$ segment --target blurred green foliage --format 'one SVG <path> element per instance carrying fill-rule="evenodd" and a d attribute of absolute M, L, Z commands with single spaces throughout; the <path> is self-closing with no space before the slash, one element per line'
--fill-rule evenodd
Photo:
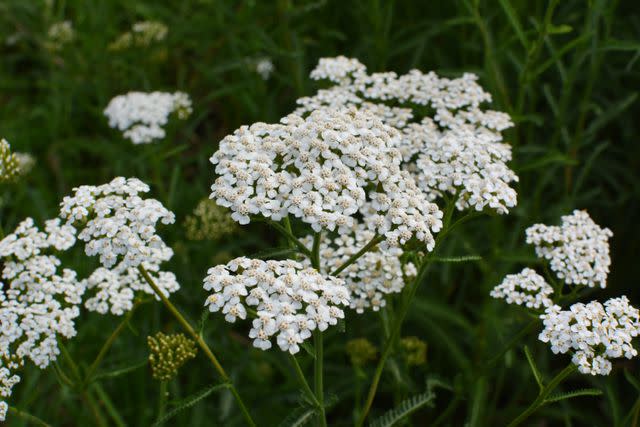
<path fill-rule="evenodd" d="M 277 236 L 256 223 L 237 236 L 216 241 L 187 242 L 182 224 L 211 186 L 214 168 L 207 162 L 222 137 L 244 123 L 276 120 L 294 109 L 296 97 L 311 94 L 317 86 L 307 76 L 321 56 L 355 56 L 374 71 L 434 70 L 450 77 L 469 71 L 479 74 L 481 83 L 494 97 L 492 108 L 509 112 L 517 124 L 506 136 L 514 148 L 513 168 L 520 175 L 518 207 L 508 216 L 479 218 L 465 225 L 443 249 L 442 255 L 475 254 L 483 259 L 467 264 L 438 264 L 421 290 L 402 332 L 429 343 L 428 366 L 408 367 L 400 356 L 390 359 L 372 414 L 379 415 L 414 393 L 424 392 L 427 379 L 436 376 L 445 384 L 436 390 L 436 402 L 412 415 L 413 425 L 503 425 L 524 409 L 538 391 L 521 348 L 527 342 L 542 372 L 549 377 L 568 362 L 568 356 L 554 356 L 547 345 L 537 341 L 538 325 L 505 356 L 491 360 L 529 320 L 525 312 L 489 298 L 489 291 L 505 275 L 535 261 L 532 248 L 524 244 L 524 228 L 535 222 L 554 223 L 575 208 L 588 209 L 595 221 L 613 230 L 612 271 L 607 290 L 592 292 L 597 299 L 626 293 L 637 307 L 640 295 L 636 288 L 640 242 L 640 162 L 638 89 L 640 85 L 640 9 L 635 1 L 595 0 L 465 0 L 420 2 L 409 0 L 308 1 L 128 0 L 3 0 L 0 4 L 0 136 L 11 142 L 13 150 L 33 153 L 38 163 L 25 180 L 7 189 L 0 210 L 0 225 L 8 231 L 27 215 L 41 221 L 55 215 L 59 201 L 76 185 L 103 183 L 118 175 L 135 176 L 152 184 L 154 195 L 177 214 L 176 225 L 161 230 L 177 253 L 170 265 L 183 286 L 173 300 L 197 322 L 201 317 L 204 294 L 200 285 L 207 268 L 231 257 L 283 246 Z M 145 364 L 146 336 L 159 331 L 177 331 L 177 326 L 160 304 L 147 304 L 134 314 L 128 329 L 107 356 L 102 371 L 115 370 L 94 387 L 108 423 L 148 426 L 156 419 L 158 388 Z M 296 406 L 300 395 L 286 357 L 277 351 L 264 352 L 251 348 L 241 324 L 228 325 L 218 316 L 210 316 L 202 332 L 233 377 L 260 425 L 278 425 Z M 130 90 L 183 90 L 194 99 L 194 115 L 170 129 L 168 140 L 151 146 L 134 146 L 109 127 L 101 112 L 112 97 Z M 610 378 L 570 377 L 570 386 L 602 388 L 605 396 L 579 398 L 546 407 L 533 418 L 549 420 L 546 424 L 622 426 L 637 421 L 640 408 L 636 361 L 619 361 Z M 348 315 L 345 332 L 329 331 L 326 340 L 326 388 L 335 403 L 329 412 L 329 425 L 351 425 L 354 402 L 361 397 L 345 347 L 348 339 L 366 337 L 379 346 L 382 333 L 375 313 L 364 316 Z M 28 368 L 12 401 L 56 426 L 94 425 L 93 415 L 72 391 L 60 385 L 52 372 Z M 170 425 L 243 425 L 229 392 L 215 392 L 176 415 Z M 120 319 L 84 313 L 79 322 L 79 336 L 67 345 L 75 360 L 90 362 Z M 112 52 L 106 47 L 139 20 L 158 20 L 169 26 L 168 39 L 151 47 Z M 196 358 L 169 385 L 169 406 L 217 381 L 206 363 Z M 70 19 L 76 38 L 58 50 L 47 49 L 47 32 L 52 23 Z M 273 59 L 275 73 L 265 82 L 247 63 L 262 56 Z M 73 253 L 68 259 L 81 272 L 90 270 L 92 261 Z"/>

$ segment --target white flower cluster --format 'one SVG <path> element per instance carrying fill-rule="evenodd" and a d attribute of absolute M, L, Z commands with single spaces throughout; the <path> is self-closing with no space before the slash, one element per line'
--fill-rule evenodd
<path fill-rule="evenodd" d="M 139 194 L 149 192 L 149 187 L 138 179 L 118 177 L 107 184 L 96 186 L 82 186 L 75 188 L 72 196 L 65 197 L 61 203 L 60 216 L 70 224 L 79 228 L 78 239 L 86 242 L 85 251 L 88 256 L 98 256 L 103 267 L 92 274 L 85 283 L 89 290 L 96 293 L 94 297 L 88 299 L 86 305 L 88 309 L 104 313 L 109 310 L 115 314 L 120 314 L 131 308 L 135 290 L 139 290 L 150 294 L 154 294 L 152 289 L 142 283 L 143 279 L 137 269 L 140 264 L 151 272 L 158 272 L 160 264 L 173 256 L 173 252 L 156 233 L 156 225 L 159 221 L 164 224 L 172 224 L 176 216 L 155 199 L 143 199 Z M 165 294 L 176 291 L 179 287 L 173 274 L 161 272 L 157 273 L 158 285 Z"/>
<path fill-rule="evenodd" d="M 325 229 L 346 233 L 353 227 L 355 215 L 367 205 L 374 211 L 369 225 L 372 230 L 386 237 L 385 244 L 391 246 L 403 244 L 414 236 L 431 250 L 435 244 L 432 232 L 440 231 L 442 213 L 435 204 L 428 201 L 408 172 L 400 171 L 400 153 L 391 146 L 399 136 L 397 130 L 385 125 L 371 113 L 352 110 L 333 111 L 320 109 L 304 119 L 296 115 L 289 115 L 278 124 L 258 123 L 242 127 L 221 141 L 219 149 L 211 158 L 219 176 L 212 187 L 211 197 L 221 206 L 228 207 L 233 211 L 232 218 L 241 224 L 249 224 L 251 215 L 260 215 L 277 221 L 290 214 L 311 225 L 316 232 Z"/>
<path fill-rule="evenodd" d="M 110 101 L 104 112 L 105 116 L 109 119 L 109 126 L 123 131 L 123 136 L 129 139 L 135 144 L 146 144 L 165 137 L 166 133 L 164 127 L 168 122 L 170 114 L 175 113 L 179 119 L 185 119 L 192 113 L 192 103 L 188 94 L 181 92 L 170 93 L 160 92 L 130 92 L 124 95 L 117 96 Z"/>
<path fill-rule="evenodd" d="M 399 293 L 403 290 L 406 278 L 416 277 L 417 272 L 416 268 L 412 263 L 402 264 L 400 257 L 403 252 L 400 248 L 389 248 L 385 250 L 376 246 L 362 256 L 340 273 L 340 277 L 344 279 L 347 287 L 351 293 L 350 308 L 355 309 L 357 313 L 361 313 L 370 308 L 375 312 L 386 305 L 386 294 Z M 320 258 L 324 262 L 323 270 L 328 273 L 338 268 L 359 251 L 375 237 L 375 233 L 367 229 L 364 224 L 358 223 L 350 233 L 336 236 L 331 242 L 323 240 L 320 247 Z M 301 241 L 310 247 L 313 240 L 313 236 L 308 236 Z M 309 265 L 309 261 L 305 259 L 305 264 Z"/>
<path fill-rule="evenodd" d="M 66 21 L 57 22 L 51 25 L 47 34 L 47 40 L 45 43 L 46 48 L 51 51 L 56 51 L 62 49 L 67 44 L 73 41 L 75 37 L 75 33 L 71 21 L 65 20 Z"/>
<path fill-rule="evenodd" d="M 606 287 L 606 282 L 611 262 L 609 251 L 609 239 L 614 234 L 607 228 L 601 228 L 592 220 L 586 211 L 575 210 L 571 215 L 563 216 L 561 226 L 550 226 L 542 224 L 535 224 L 526 230 L 526 242 L 535 246 L 537 256 L 549 260 L 551 268 L 561 280 L 568 284 Z"/>
<path fill-rule="evenodd" d="M 488 208 L 504 214 L 517 203 L 515 190 L 509 187 L 510 183 L 518 181 L 518 177 L 505 164 L 511 160 L 511 146 L 502 143 L 501 131 L 513 125 L 507 113 L 480 110 L 480 104 L 492 99 L 477 83 L 475 74 L 465 74 L 459 79 L 442 78 L 432 72 L 425 74 L 415 69 L 400 77 L 392 72 L 367 74 L 365 66 L 354 58 L 322 58 L 310 76 L 315 79 L 324 79 L 334 82 L 336 86 L 318 91 L 316 95 L 299 99 L 296 114 L 303 115 L 321 109 L 335 110 L 354 107 L 372 113 L 401 132 L 402 137 L 393 141 L 402 154 L 405 168 L 415 174 L 420 186 L 432 200 L 446 193 L 459 195 L 457 208 L 482 210 Z"/>
<path fill-rule="evenodd" d="M 142 21 L 134 24 L 131 30 L 122 34 L 114 41 L 108 47 L 110 50 L 117 51 L 128 49 L 132 47 L 143 48 L 147 47 L 154 43 L 163 41 L 166 37 L 168 33 L 168 28 L 164 23 L 156 21 Z"/>
<path fill-rule="evenodd" d="M 257 74 L 264 80 L 268 80 L 273 72 L 275 67 L 271 59 L 267 57 L 264 57 L 254 61 L 253 66 Z"/>
<path fill-rule="evenodd" d="M 299 346 L 317 329 L 323 331 L 345 316 L 340 306 L 349 306 L 349 292 L 341 279 L 323 276 L 315 270 L 293 260 L 275 261 L 266 261 L 241 257 L 231 261 L 226 265 L 220 265 L 209 269 L 208 275 L 204 280 L 204 289 L 212 292 L 205 304 L 213 312 L 222 311 L 227 322 L 235 322 L 237 318 L 245 319 L 252 306 L 257 312 L 248 336 L 254 340 L 254 347 L 266 350 L 272 346 L 271 338 L 275 336 L 280 349 L 295 354 L 300 350 Z"/>
<path fill-rule="evenodd" d="M 608 375 L 612 369 L 611 359 L 625 357 L 630 359 L 639 354 L 632 344 L 632 339 L 640 334 L 640 312 L 630 305 L 629 301 L 625 296 L 609 299 L 603 305 L 597 301 L 593 301 L 587 304 L 578 303 L 571 306 L 568 310 L 564 311 L 558 306 L 549 307 L 541 317 L 544 323 L 544 329 L 538 337 L 541 341 L 550 343 L 553 353 L 566 353 L 573 350 L 572 361 L 582 373 L 596 375 Z"/>
<path fill-rule="evenodd" d="M 58 337 L 70 338 L 76 335 L 75 320 L 79 315 L 79 309 L 84 291 L 84 286 L 78 282 L 75 271 L 66 268 L 59 273 L 60 260 L 47 252 L 51 250 L 65 251 L 75 243 L 75 228 L 61 224 L 59 219 L 46 221 L 45 231 L 39 231 L 30 217 L 19 224 L 15 231 L 0 241 L 0 265 L 2 266 L 0 280 L 0 398 L 9 398 L 12 387 L 20 380 L 19 376 L 11 373 L 22 366 L 24 360 L 28 359 L 44 370 L 59 354 Z M 4 419 L 7 406 L 6 402 L 0 402 L 0 422 Z"/>
<path fill-rule="evenodd" d="M 545 279 L 530 268 L 525 268 L 520 273 L 516 274 L 507 275 L 501 284 L 495 287 L 490 294 L 493 298 L 505 299 L 507 303 L 511 304 L 524 305 L 529 308 L 538 309 L 542 307 L 546 308 L 552 306 L 553 302 L 550 297 L 553 293 L 553 289 L 545 280 Z"/>

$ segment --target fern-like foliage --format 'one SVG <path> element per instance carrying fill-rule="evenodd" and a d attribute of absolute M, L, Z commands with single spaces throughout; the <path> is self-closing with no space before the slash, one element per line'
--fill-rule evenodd
<path fill-rule="evenodd" d="M 313 418 L 316 413 L 316 409 L 308 407 L 299 407 L 288 415 L 279 425 L 279 427 L 302 427 L 308 424 Z"/>
<path fill-rule="evenodd" d="M 175 408 L 168 413 L 154 424 L 153 427 L 158 427 L 164 424 L 169 420 L 174 417 L 181 412 L 195 405 L 207 397 L 214 392 L 219 390 L 228 388 L 230 384 L 224 383 L 220 384 L 217 384 L 200 391 L 180 401 Z"/>
<path fill-rule="evenodd" d="M 391 427 L 397 425 L 402 420 L 414 412 L 423 407 L 432 403 L 436 396 L 435 393 L 430 391 L 418 394 L 404 401 L 395 408 L 389 411 L 382 416 L 373 421 L 370 425 L 370 427 Z"/>
<path fill-rule="evenodd" d="M 552 395 L 545 399 L 545 403 L 550 403 L 572 398 L 584 396 L 597 396 L 602 395 L 602 391 L 598 389 L 592 388 L 587 388 L 585 389 L 581 389 L 564 393 L 559 393 Z"/>

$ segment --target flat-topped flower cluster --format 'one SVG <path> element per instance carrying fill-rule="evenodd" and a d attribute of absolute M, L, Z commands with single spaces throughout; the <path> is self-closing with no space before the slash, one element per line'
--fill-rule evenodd
<path fill-rule="evenodd" d="M 558 278 L 568 284 L 583 285 L 591 287 L 599 286 L 605 288 L 611 262 L 608 241 L 613 235 L 610 229 L 599 227 L 590 217 L 586 211 L 575 210 L 571 215 L 561 217 L 562 222 L 561 226 L 552 226 L 541 224 L 535 224 L 526 230 L 527 243 L 534 244 L 537 256 L 549 261 L 550 267 L 556 274 Z"/>
<path fill-rule="evenodd" d="M 118 316 L 131 309 L 136 290 L 152 295 L 156 294 L 142 277 L 137 267 L 141 265 L 155 276 L 154 279 L 161 291 L 167 295 L 178 290 L 179 286 L 173 273 L 160 271 L 160 264 L 170 259 L 173 255 L 173 251 L 156 232 L 156 223 L 171 224 L 175 221 L 175 215 L 155 199 L 143 199 L 140 195 L 149 192 L 149 186 L 137 179 L 118 177 L 109 183 L 98 186 L 82 186 L 75 188 L 72 195 L 64 198 L 61 204 L 60 215 L 67 223 L 79 229 L 78 239 L 86 242 L 85 251 L 88 256 L 98 256 L 102 267 L 96 270 L 85 282 L 88 289 L 94 295 L 86 300 L 86 306 L 89 310 L 104 313 L 108 311 Z"/>
<path fill-rule="evenodd" d="M 300 350 L 300 346 L 316 329 L 323 331 L 344 317 L 344 312 L 340 307 L 349 305 L 349 292 L 342 279 L 324 275 L 294 260 L 270 261 L 241 257 L 231 261 L 226 265 L 219 265 L 210 269 L 204 281 L 204 289 L 212 292 L 205 303 L 212 312 L 222 312 L 228 322 L 235 322 L 238 318 L 245 319 L 250 311 L 253 319 L 249 337 L 253 339 L 254 346 L 264 350 L 271 348 L 272 344 L 271 340 L 274 336 L 280 349 L 295 354 Z"/>
<path fill-rule="evenodd" d="M 562 295 L 562 283 L 556 294 L 544 278 L 531 269 L 525 268 L 520 274 L 507 276 L 502 283 L 491 291 L 491 296 L 504 299 L 511 304 L 525 305 L 529 308 L 546 310 L 540 316 L 544 324 L 544 329 L 539 335 L 540 340 L 550 344 L 554 353 L 573 353 L 572 361 L 578 368 L 580 372 L 595 375 L 608 375 L 612 368 L 611 359 L 625 357 L 630 359 L 638 354 L 632 344 L 632 339 L 640 334 L 640 313 L 625 296 L 608 300 L 604 305 L 597 301 L 572 304 L 567 311 L 556 303 Z M 609 254 L 609 238 L 613 235 L 610 230 L 597 225 L 586 211 L 575 210 L 571 215 L 563 216 L 561 226 L 536 224 L 526 229 L 527 243 L 534 244 L 536 255 L 549 263 L 556 276 L 567 285 L 577 286 L 581 285 L 605 287 L 611 261 Z"/>
<path fill-rule="evenodd" d="M 517 203 L 517 194 L 509 185 L 519 178 L 506 164 L 511 158 L 511 147 L 503 142 L 500 132 L 514 125 L 508 115 L 501 112 L 480 109 L 480 104 L 491 101 L 491 96 L 478 85 L 476 76 L 468 73 L 457 79 L 443 78 L 432 72 L 425 74 L 417 70 L 399 76 L 393 72 L 368 74 L 365 66 L 354 58 L 322 58 L 310 76 L 315 79 L 332 81 L 335 85 L 330 88 L 318 91 L 316 95 L 299 99 L 296 114 L 303 115 L 322 109 L 336 110 L 354 107 L 371 113 L 400 132 L 401 138 L 393 140 L 403 157 L 403 167 L 414 174 L 422 190 L 433 200 L 446 194 L 457 195 L 457 206 L 460 210 L 472 208 L 479 211 L 488 208 L 504 214 Z"/>
<path fill-rule="evenodd" d="M 167 135 L 164 126 L 168 123 L 170 115 L 175 113 L 178 118 L 184 120 L 191 114 L 192 110 L 191 98 L 184 92 L 167 93 L 155 91 L 150 93 L 140 92 L 130 92 L 124 95 L 117 96 L 110 101 L 104 112 L 105 116 L 109 119 L 109 126 L 123 132 L 123 136 L 136 144 L 147 144 L 163 138 Z"/>
<path fill-rule="evenodd" d="M 553 353 L 562 353 L 573 352 L 572 360 L 581 373 L 596 375 L 608 375 L 612 368 L 611 359 L 624 357 L 628 359 L 635 357 L 638 353 L 632 344 L 632 339 L 640 334 L 640 312 L 630 304 L 626 296 L 610 299 L 603 304 L 593 301 L 587 304 L 579 303 L 573 304 L 567 311 L 556 305 L 552 306 L 541 316 L 544 324 L 544 329 L 539 336 L 539 340 L 550 343 Z"/>
<path fill-rule="evenodd" d="M 366 207 L 373 211 L 373 220 L 369 224 L 372 230 L 386 237 L 385 241 L 388 246 L 398 246 L 415 237 L 425 243 L 430 251 L 435 242 L 432 233 L 440 230 L 442 213 L 418 188 L 410 175 L 400 169 L 400 154 L 393 146 L 392 139 L 400 137 L 396 130 L 384 124 L 371 113 L 354 110 L 331 111 L 321 110 L 312 113 L 305 119 L 296 115 L 287 116 L 278 124 L 257 123 L 249 127 L 245 125 L 221 141 L 219 150 L 210 158 L 219 176 L 212 187 L 211 197 L 222 206 L 228 207 L 233 211 L 232 218 L 242 224 L 248 224 L 252 215 L 259 215 L 278 221 L 290 214 L 309 224 L 315 231 L 328 230 L 346 233 L 354 224 L 354 216 Z"/>

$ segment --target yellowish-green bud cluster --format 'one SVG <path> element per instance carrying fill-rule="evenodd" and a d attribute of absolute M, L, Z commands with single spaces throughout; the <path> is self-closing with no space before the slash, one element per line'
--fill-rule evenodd
<path fill-rule="evenodd" d="M 21 171 L 19 158 L 13 153 L 11 151 L 9 143 L 4 139 L 0 139 L 0 182 L 7 182 L 14 179 L 19 175 Z"/>
<path fill-rule="evenodd" d="M 145 21 L 135 23 L 131 30 L 122 34 L 113 42 L 108 47 L 110 50 L 117 51 L 125 50 L 133 47 L 142 48 L 150 46 L 152 43 L 159 42 L 165 39 L 168 32 L 168 29 L 166 25 L 157 21 Z"/>
<path fill-rule="evenodd" d="M 232 234 L 239 230 L 238 225 L 233 220 L 226 209 L 217 205 L 214 201 L 207 198 L 200 201 L 192 214 L 185 219 L 185 223 L 186 235 L 189 240 L 215 240 L 227 235 Z"/>
<path fill-rule="evenodd" d="M 149 359 L 154 379 L 161 381 L 168 381 L 175 377 L 179 369 L 189 360 L 195 357 L 197 353 L 196 345 L 194 341 L 188 338 L 183 334 L 172 334 L 168 335 L 161 332 L 147 338 L 150 351 Z"/>
<path fill-rule="evenodd" d="M 402 338 L 400 344 L 404 352 L 405 357 L 408 365 L 411 366 L 417 366 L 422 365 L 426 363 L 427 351 L 427 343 L 423 341 L 416 337 L 412 336 L 413 337 L 408 337 Z"/>
<path fill-rule="evenodd" d="M 352 365 L 357 367 L 361 367 L 371 361 L 375 360 L 377 355 L 377 349 L 370 341 L 364 338 L 355 339 L 349 340 L 346 345 L 346 351 L 350 358 Z"/>

